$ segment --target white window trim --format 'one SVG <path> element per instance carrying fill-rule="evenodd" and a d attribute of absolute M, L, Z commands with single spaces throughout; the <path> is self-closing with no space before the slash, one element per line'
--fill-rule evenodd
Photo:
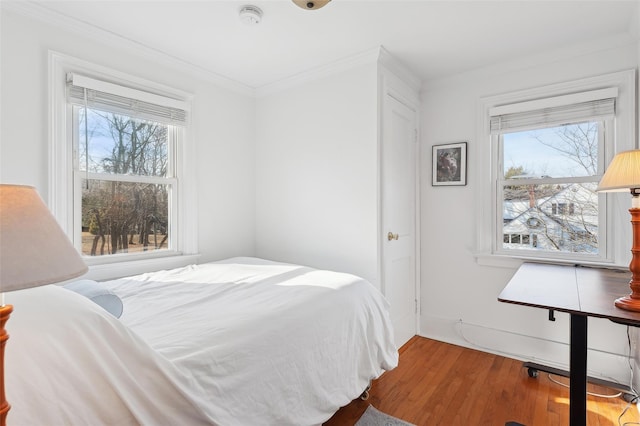
<path fill-rule="evenodd" d="M 67 120 L 66 75 L 70 72 L 77 72 L 128 86 L 132 86 L 151 93 L 181 100 L 190 106 L 193 95 L 159 84 L 53 51 L 48 52 L 48 75 L 49 183 L 48 200 L 50 209 L 64 231 L 73 241 L 73 148 L 70 142 L 71 132 L 71 120 Z M 176 251 L 169 253 L 155 253 L 135 259 L 129 257 L 120 259 L 115 254 L 112 263 L 91 262 L 88 273 L 85 277 L 98 280 L 115 278 L 149 271 L 182 266 L 195 262 L 198 257 L 197 184 L 195 166 L 197 157 L 194 144 L 190 136 L 189 128 L 190 116 L 184 131 L 184 148 L 177 150 L 175 162 L 178 181 L 179 200 L 177 210 L 177 224 L 179 231 L 176 236 Z"/>
<path fill-rule="evenodd" d="M 477 155 L 476 182 L 479 189 L 475 192 L 476 218 L 476 231 L 475 256 L 478 263 L 482 265 L 513 268 L 528 260 L 558 263 L 564 263 L 561 259 L 538 258 L 527 255 L 502 255 L 493 252 L 493 242 L 496 234 L 496 192 L 493 187 L 492 171 L 498 158 L 496 144 L 490 143 L 491 139 L 489 119 L 491 110 L 506 105 L 614 87 L 618 89 L 618 96 L 616 102 L 615 137 L 613 149 L 609 146 L 605 165 L 609 162 L 617 152 L 636 148 L 635 71 L 632 69 L 604 75 L 499 95 L 483 97 L 479 101 L 477 121 Z M 587 265 L 627 268 L 630 260 L 631 239 L 629 210 L 631 201 L 628 193 L 608 193 L 599 195 L 608 197 L 606 215 L 607 229 L 612 231 L 607 234 L 605 261 L 580 262 Z M 566 260 L 570 263 L 576 263 L 576 260 Z"/>

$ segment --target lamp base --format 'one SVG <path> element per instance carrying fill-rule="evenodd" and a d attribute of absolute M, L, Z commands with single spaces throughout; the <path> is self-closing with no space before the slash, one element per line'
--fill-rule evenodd
<path fill-rule="evenodd" d="M 622 297 L 615 300 L 615 306 L 622 309 L 636 312 L 640 312 L 640 299 L 632 298 L 630 294 L 629 296 Z"/>
<path fill-rule="evenodd" d="M 0 426 L 6 426 L 6 418 L 11 406 L 7 401 L 5 396 L 4 379 L 4 348 L 9 336 L 4 327 L 13 309 L 12 305 L 0 306 Z"/>
<path fill-rule="evenodd" d="M 629 295 L 619 298 L 615 300 L 615 307 L 629 311 L 640 312 L 640 196 L 635 193 L 632 188 L 633 201 L 632 199 L 632 208 L 628 209 L 631 216 L 632 234 L 632 245 L 631 252 L 632 256 L 629 268 L 632 274 L 629 284 L 631 291 Z"/>

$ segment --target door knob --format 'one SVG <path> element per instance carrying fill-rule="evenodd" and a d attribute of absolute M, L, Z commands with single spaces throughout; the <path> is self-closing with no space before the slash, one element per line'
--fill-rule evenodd
<path fill-rule="evenodd" d="M 388 241 L 394 240 L 398 240 L 399 239 L 399 235 L 397 234 L 393 234 L 392 232 L 388 232 L 387 239 L 388 237 Z"/>

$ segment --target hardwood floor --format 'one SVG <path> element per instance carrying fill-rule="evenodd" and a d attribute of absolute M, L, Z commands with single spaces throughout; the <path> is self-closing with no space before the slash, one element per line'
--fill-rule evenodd
<path fill-rule="evenodd" d="M 354 424 L 369 404 L 382 411 L 417 425 L 474 426 L 478 425 L 501 426 L 510 420 L 529 426 L 569 425 L 569 389 L 552 382 L 546 373 L 540 372 L 538 378 L 530 378 L 521 361 L 415 336 L 400 351 L 399 366 L 374 382 L 367 401 L 356 400 L 341 408 L 324 426 L 346 426 Z M 588 397 L 588 426 L 607 426 L 633 424 L 640 421 L 640 416 L 635 405 L 631 405 L 619 423 L 618 419 L 628 404 L 621 398 Z M 613 390 L 589 384 L 587 391 L 604 395 L 616 394 Z M 567 378 L 552 376 L 556 380 L 568 384 Z"/>

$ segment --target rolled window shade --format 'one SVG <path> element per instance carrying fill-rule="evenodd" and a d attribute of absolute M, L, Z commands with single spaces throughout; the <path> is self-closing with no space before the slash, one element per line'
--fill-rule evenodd
<path fill-rule="evenodd" d="M 174 125 L 186 125 L 188 104 L 183 101 L 154 94 L 74 74 L 69 74 L 67 78 L 67 98 L 70 103 L 89 107 L 94 109 L 126 115 L 137 118 Z"/>
<path fill-rule="evenodd" d="M 544 127 L 587 121 L 606 119 L 615 116 L 615 103 L 618 89 L 604 89 L 596 91 L 534 101 L 497 107 L 490 111 L 490 128 L 491 134 L 496 134 L 534 129 Z M 544 106 L 545 102 L 549 106 Z M 527 111 L 527 107 L 532 108 Z"/>

